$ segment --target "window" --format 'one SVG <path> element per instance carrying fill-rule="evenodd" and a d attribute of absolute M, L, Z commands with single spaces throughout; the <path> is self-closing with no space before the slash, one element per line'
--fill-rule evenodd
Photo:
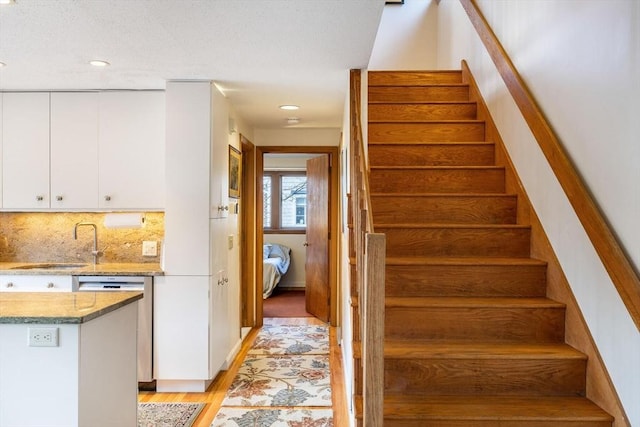
<path fill-rule="evenodd" d="M 265 232 L 300 232 L 304 233 L 306 229 L 306 176 L 304 172 L 272 171 L 265 171 L 263 175 L 263 223 Z"/>

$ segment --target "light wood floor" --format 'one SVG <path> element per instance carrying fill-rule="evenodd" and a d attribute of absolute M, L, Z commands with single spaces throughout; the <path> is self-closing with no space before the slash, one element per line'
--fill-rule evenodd
<path fill-rule="evenodd" d="M 253 329 L 246 338 L 235 360 L 227 371 L 222 371 L 215 379 L 207 391 L 202 393 L 169 393 L 139 392 L 139 402 L 202 402 L 207 404 L 194 423 L 194 427 L 209 427 L 218 411 L 226 393 L 257 334 L 258 329 Z M 332 396 L 334 417 L 334 427 L 349 426 L 348 419 L 347 401 L 345 392 L 341 350 L 337 342 L 336 331 L 334 327 L 330 327 L 330 357 Z M 315 325 L 324 323 L 313 317 L 305 318 L 264 318 L 264 325 L 287 324 Z"/>

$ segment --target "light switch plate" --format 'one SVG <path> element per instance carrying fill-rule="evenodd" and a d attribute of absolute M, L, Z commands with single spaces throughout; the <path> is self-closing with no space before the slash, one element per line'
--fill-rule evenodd
<path fill-rule="evenodd" d="M 228 248 L 229 250 L 233 249 L 234 243 L 234 237 L 233 235 L 229 235 L 228 238 Z"/>
<path fill-rule="evenodd" d="M 142 255 L 144 256 L 148 256 L 152 257 L 157 256 L 157 241 L 143 241 L 142 246 Z"/>

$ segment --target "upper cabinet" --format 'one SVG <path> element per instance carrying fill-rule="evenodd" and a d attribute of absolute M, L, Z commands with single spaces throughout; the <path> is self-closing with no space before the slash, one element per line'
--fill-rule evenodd
<path fill-rule="evenodd" d="M 100 149 L 99 162 L 99 178 L 100 208 L 111 209 L 134 209 L 142 207 L 149 209 L 163 209 L 165 205 L 165 92 L 134 91 L 132 92 L 100 92 L 100 115 L 98 136 Z"/>
<path fill-rule="evenodd" d="M 61 210 L 129 210 L 133 209 L 160 210 L 164 208 L 165 179 L 164 167 L 165 133 L 165 110 L 164 91 L 115 91 L 107 92 L 3 93 L 3 97 L 1 169 L 2 173 L 2 208 L 14 210 L 50 209 Z"/>
<path fill-rule="evenodd" d="M 62 209 L 98 208 L 98 104 L 99 92 L 87 93 L 51 93 L 51 128 L 50 151 L 51 169 L 50 174 L 51 196 L 50 207 Z"/>
<path fill-rule="evenodd" d="M 30 209 L 49 208 L 49 93 L 3 93 L 3 100 L 3 202 L 3 208 L 8 209 L 19 208 Z"/>
<path fill-rule="evenodd" d="M 228 218 L 228 211 L 223 208 L 228 205 L 227 193 L 228 129 L 228 106 L 225 98 L 211 82 L 194 81 L 190 82 L 169 82 L 166 89 L 167 105 L 167 160 L 166 164 L 167 182 L 165 220 L 165 272 L 175 275 L 209 275 L 216 266 L 212 262 L 209 234 L 202 231 L 210 228 L 210 220 Z M 226 233 L 215 238 L 226 243 Z"/>
<path fill-rule="evenodd" d="M 3 140 L 2 133 L 2 120 L 0 120 L 0 208 L 2 208 L 2 185 L 3 187 L 2 180 L 2 174 L 3 176 L 2 167 L 2 157 L 3 159 L 2 151 L 2 147 L 3 145 L 2 140 Z M 0 119 L 2 116 L 2 107 L 3 95 L 4 94 L 0 93 Z"/>

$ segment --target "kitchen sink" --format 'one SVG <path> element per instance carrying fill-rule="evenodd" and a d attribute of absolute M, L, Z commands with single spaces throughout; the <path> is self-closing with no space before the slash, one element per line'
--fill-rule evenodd
<path fill-rule="evenodd" d="M 87 266 L 89 264 L 83 263 L 31 263 L 10 268 L 13 270 L 21 270 L 44 269 L 58 270 L 61 269 L 77 269 L 82 268 Z"/>

